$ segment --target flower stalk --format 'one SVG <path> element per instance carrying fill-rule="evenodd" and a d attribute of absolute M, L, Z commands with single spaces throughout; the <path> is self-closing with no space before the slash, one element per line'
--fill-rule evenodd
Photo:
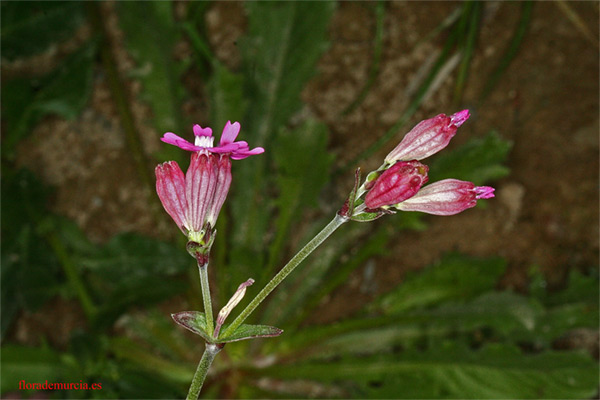
<path fill-rule="evenodd" d="M 275 275 L 239 315 L 227 329 L 223 333 L 224 338 L 233 333 L 248 317 L 269 294 L 292 272 L 295 268 L 339 227 L 350 220 L 348 217 L 338 214 L 309 242 Z"/>
<path fill-rule="evenodd" d="M 209 336 L 213 334 L 213 317 L 212 304 L 209 284 L 208 273 L 208 262 L 202 264 L 198 263 L 198 267 L 199 271 L 202 293 L 204 308 L 206 319 L 206 323 L 207 333 Z"/>
<path fill-rule="evenodd" d="M 209 369 L 216 356 L 224 346 L 215 344 L 207 343 L 205 350 L 196 370 L 190 387 L 186 399 L 189 400 L 197 400 L 206 377 Z"/>

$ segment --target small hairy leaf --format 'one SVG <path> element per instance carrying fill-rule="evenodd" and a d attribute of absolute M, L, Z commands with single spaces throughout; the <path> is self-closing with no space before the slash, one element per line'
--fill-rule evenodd
<path fill-rule="evenodd" d="M 183 311 L 171 315 L 174 321 L 178 324 L 189 330 L 194 333 L 201 336 L 205 341 L 212 343 L 215 339 L 207 334 L 206 318 L 204 313 L 195 311 Z"/>
<path fill-rule="evenodd" d="M 385 295 L 377 301 L 375 307 L 370 307 L 380 309 L 387 314 L 394 314 L 417 308 L 435 305 L 450 300 L 466 300 L 493 288 L 505 268 L 506 263 L 502 258 L 478 259 L 453 254 L 446 256 L 436 265 L 430 267 L 421 273 L 408 276 L 405 282 L 395 290 Z"/>
<path fill-rule="evenodd" d="M 219 344 L 220 343 L 226 343 L 249 339 L 267 337 L 275 337 L 281 335 L 284 331 L 275 327 L 263 325 L 254 325 L 242 324 L 230 335 L 226 337 L 221 337 L 217 340 Z M 227 325 L 223 325 L 223 331 L 226 331 Z"/>

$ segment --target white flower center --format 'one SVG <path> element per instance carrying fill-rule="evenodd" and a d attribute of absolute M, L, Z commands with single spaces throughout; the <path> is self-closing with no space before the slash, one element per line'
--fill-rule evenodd
<path fill-rule="evenodd" d="M 207 148 L 211 148 L 213 147 L 214 137 L 210 136 L 196 136 L 195 139 L 195 145 L 201 147 Z"/>

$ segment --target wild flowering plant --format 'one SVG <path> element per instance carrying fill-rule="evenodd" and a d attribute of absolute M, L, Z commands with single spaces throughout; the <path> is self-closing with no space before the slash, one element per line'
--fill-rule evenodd
<path fill-rule="evenodd" d="M 203 337 L 206 347 L 191 384 L 187 399 L 197 399 L 209 368 L 219 351 L 229 342 L 260 337 L 279 336 L 283 331 L 272 326 L 242 324 L 246 319 L 269 294 L 313 251 L 340 226 L 349 221 L 367 222 L 398 211 L 417 211 L 437 215 L 453 215 L 475 206 L 478 199 L 494 198 L 494 188 L 455 179 L 447 179 L 428 184 L 428 167 L 419 161 L 446 147 L 461 125 L 470 117 L 467 109 L 449 116 L 442 114 L 418 123 L 387 156 L 381 166 L 368 174 L 364 182 L 360 184 L 360 170 L 356 170 L 354 187 L 344 204 L 330 223 L 326 226 L 293 257 L 265 286 L 231 324 L 223 325 L 227 317 L 244 296 L 248 287 L 255 282 L 251 278 L 242 283 L 214 320 L 207 272 L 211 247 L 216 235 L 215 224 L 232 182 L 231 159 L 236 160 L 263 153 L 261 146 L 251 150 L 245 141 L 235 141 L 240 131 L 240 124 L 227 122 L 218 146 L 213 145 L 212 129 L 194 125 L 194 145 L 171 132 L 165 134 L 161 140 L 192 153 L 190 165 L 185 175 L 174 160 L 156 166 L 157 192 L 165 209 L 188 239 L 187 250 L 197 260 L 205 312 L 185 311 L 171 315 L 177 323 Z"/>

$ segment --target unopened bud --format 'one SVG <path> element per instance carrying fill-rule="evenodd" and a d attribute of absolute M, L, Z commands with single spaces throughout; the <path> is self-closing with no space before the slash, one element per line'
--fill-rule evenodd
<path fill-rule="evenodd" d="M 216 325 L 214 333 L 214 337 L 217 338 L 220 330 L 223 324 L 230 313 L 233 309 L 243 298 L 246 292 L 246 288 L 256 282 L 252 279 L 248 279 L 247 281 L 242 283 L 228 302 L 219 312 L 218 317 L 217 315 Z"/>
<path fill-rule="evenodd" d="M 486 186 L 476 186 L 471 182 L 452 179 L 446 179 L 426 186 L 418 192 L 418 194 L 396 206 L 399 210 L 408 211 L 416 211 L 439 215 L 453 215 L 475 206 L 478 199 L 486 199 L 494 197 L 494 188 Z"/>
<path fill-rule="evenodd" d="M 374 183 L 372 187 L 365 197 L 365 204 L 367 208 L 374 209 L 399 203 L 414 196 L 428 179 L 427 175 L 428 167 L 415 160 L 411 161 L 401 161 L 396 163 L 381 174 Z"/>
<path fill-rule="evenodd" d="M 422 121 L 406 134 L 402 141 L 386 156 L 385 161 L 388 165 L 400 160 L 420 160 L 438 152 L 447 146 L 449 142 L 456 133 L 458 127 L 462 125 L 469 117 L 469 110 L 463 110 L 450 116 L 444 114 L 440 114 L 433 118 Z"/>

